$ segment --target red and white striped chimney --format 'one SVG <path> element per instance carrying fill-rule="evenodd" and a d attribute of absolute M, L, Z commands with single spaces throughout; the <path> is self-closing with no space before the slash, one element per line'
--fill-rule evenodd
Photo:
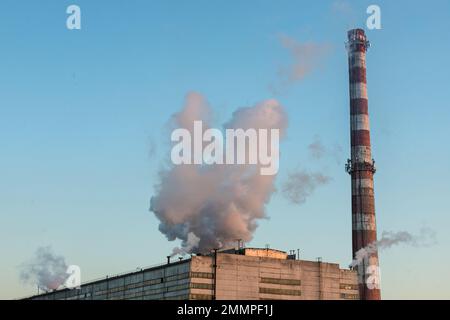
<path fill-rule="evenodd" d="M 348 30 L 348 40 L 347 44 L 349 68 L 350 100 L 350 120 L 351 138 L 351 157 L 348 161 L 346 168 L 351 177 L 352 195 L 352 246 L 354 259 L 357 252 L 371 244 L 375 244 L 377 240 L 376 229 L 373 176 L 375 172 L 374 160 L 372 159 L 371 150 L 368 105 L 366 73 L 366 52 L 369 46 L 364 30 L 360 29 Z M 380 300 L 378 251 L 372 246 L 367 256 L 358 267 L 358 272 L 360 281 L 359 285 L 360 299 L 365 300 Z"/>

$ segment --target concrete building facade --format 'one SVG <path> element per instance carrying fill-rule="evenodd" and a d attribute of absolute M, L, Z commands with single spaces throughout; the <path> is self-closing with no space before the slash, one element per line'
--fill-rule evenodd
<path fill-rule="evenodd" d="M 226 250 L 208 255 L 197 255 L 190 258 L 130 273 L 107 278 L 84 284 L 78 289 L 64 289 L 38 295 L 28 298 L 38 300 L 171 300 L 177 299 L 196 300 L 312 300 L 324 299 L 328 300 L 359 299 L 358 286 L 358 280 L 356 271 L 345 269 L 340 269 L 338 264 L 315 261 L 298 260 L 293 256 L 279 250 L 251 248 L 242 248 L 237 250 Z"/>

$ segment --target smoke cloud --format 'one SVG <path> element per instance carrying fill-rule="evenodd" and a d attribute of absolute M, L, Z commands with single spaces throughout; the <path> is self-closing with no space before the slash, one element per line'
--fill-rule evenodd
<path fill-rule="evenodd" d="M 322 185 L 329 183 L 332 179 L 328 176 L 324 175 L 320 172 L 310 173 L 304 170 L 300 170 L 302 171 L 291 172 L 288 176 L 287 180 L 283 183 L 282 188 L 282 192 L 285 197 L 290 201 L 295 204 L 303 204 L 310 195 L 312 195 L 316 188 Z"/>
<path fill-rule="evenodd" d="M 387 249 L 393 246 L 401 244 L 409 245 L 415 247 L 424 247 L 432 245 L 436 243 L 435 236 L 435 231 L 429 228 L 423 227 L 418 235 L 414 235 L 406 231 L 393 232 L 391 231 L 383 231 L 381 239 L 377 241 L 372 243 L 356 252 L 355 257 L 350 266 L 353 267 L 359 265 L 370 256 L 370 255 L 378 250 L 382 250 Z"/>
<path fill-rule="evenodd" d="M 40 288 L 47 291 L 58 289 L 65 282 L 69 275 L 67 272 L 68 265 L 67 265 L 63 256 L 54 254 L 50 246 L 45 247 L 39 247 L 36 251 L 34 257 L 29 261 L 21 265 L 20 278 L 26 284 L 36 285 Z"/>
<path fill-rule="evenodd" d="M 330 49 L 329 45 L 312 43 L 314 42 L 300 43 L 291 37 L 284 35 L 280 35 L 279 38 L 281 45 L 289 51 L 293 61 L 290 64 L 283 66 L 278 69 L 279 83 L 275 85 L 271 85 L 270 88 L 274 94 L 278 94 L 294 84 L 300 81 L 312 72 L 316 68 L 319 66 L 324 56 L 328 53 Z"/>
<path fill-rule="evenodd" d="M 181 239 L 181 248 L 175 248 L 173 253 L 207 252 L 212 249 L 230 245 L 239 239 L 247 242 L 251 240 L 259 220 L 266 217 L 265 206 L 275 189 L 274 184 L 275 175 L 261 175 L 259 171 L 260 164 L 220 165 L 216 164 L 208 165 L 183 164 L 174 166 L 170 161 L 166 168 L 159 172 L 160 181 L 155 187 L 155 193 L 150 202 L 150 209 L 160 221 L 159 230 L 171 241 Z M 250 107 L 243 107 L 236 110 L 229 121 L 223 125 L 223 129 L 241 128 L 245 130 L 250 128 L 259 129 L 279 129 L 282 138 L 287 127 L 287 117 L 282 106 L 275 100 L 267 100 Z M 205 98 L 199 93 L 192 92 L 187 95 L 183 109 L 171 117 L 171 128 L 185 128 L 192 133 L 194 120 L 202 120 L 204 127 L 210 127 L 212 112 Z"/>

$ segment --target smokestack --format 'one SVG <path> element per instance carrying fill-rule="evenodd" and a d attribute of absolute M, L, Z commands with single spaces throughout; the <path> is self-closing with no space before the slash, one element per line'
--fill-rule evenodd
<path fill-rule="evenodd" d="M 167 256 L 167 264 L 170 264 L 170 260 L 171 256 Z"/>
<path fill-rule="evenodd" d="M 346 45 L 348 52 L 350 93 L 351 157 L 347 162 L 346 169 L 351 176 L 352 196 L 352 249 L 354 258 L 359 250 L 377 242 L 374 197 L 373 176 L 375 172 L 375 166 L 371 154 L 366 73 L 366 52 L 370 45 L 362 28 L 348 31 L 348 41 Z M 365 300 L 380 300 L 378 251 L 374 250 L 358 267 L 360 299 Z"/>

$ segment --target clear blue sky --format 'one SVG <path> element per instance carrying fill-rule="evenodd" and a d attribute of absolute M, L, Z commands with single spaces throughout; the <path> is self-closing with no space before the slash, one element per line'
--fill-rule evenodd
<path fill-rule="evenodd" d="M 349 154 L 349 123 L 347 59 L 344 44 L 347 28 L 365 25 L 367 5 L 377 3 L 382 9 L 382 30 L 366 31 L 373 45 L 368 54 L 368 84 L 373 148 L 378 170 L 375 180 L 378 230 L 418 232 L 424 224 L 437 232 L 437 245 L 425 248 L 399 246 L 380 253 L 383 298 L 450 298 L 450 213 L 448 199 L 450 192 L 450 79 L 450 2 L 445 0 L 427 1 L 330 1 L 198 1 L 127 1 L 47 0 L 39 1 L 3 0 L 0 14 L 0 298 L 12 298 L 34 293 L 36 289 L 20 284 L 17 266 L 30 258 L 38 246 L 51 245 L 55 252 L 65 255 L 68 263 L 81 266 L 83 281 L 161 262 L 176 243 L 169 243 L 157 229 L 159 223 L 148 209 L 159 166 L 165 156 L 160 142 L 156 154 L 149 156 L 150 145 L 166 138 L 163 128 L 169 116 L 180 108 L 187 91 L 199 91 L 207 97 L 221 123 L 227 120 L 234 109 L 273 97 L 267 86 L 276 81 L 278 66 L 290 63 L 290 54 L 279 44 L 278 35 L 285 34 L 297 41 L 329 44 L 331 49 L 319 69 L 278 97 L 288 112 L 290 123 L 287 139 L 281 147 L 282 157 L 277 185 L 296 165 L 311 170 L 322 169 L 333 178 L 331 183 L 318 189 L 301 207 L 289 203 L 277 192 L 266 209 L 271 219 L 262 221 L 251 244 L 288 250 L 300 248 L 304 260 L 318 257 L 347 266 L 351 259 L 351 224 L 350 179 L 344 170 L 344 163 Z M 317 133 L 328 146 L 339 144 L 343 149 L 341 163 L 329 158 L 316 163 L 308 157 L 307 148 Z M 66 7 L 74 2 L 82 9 L 82 30 L 66 30 Z"/>

